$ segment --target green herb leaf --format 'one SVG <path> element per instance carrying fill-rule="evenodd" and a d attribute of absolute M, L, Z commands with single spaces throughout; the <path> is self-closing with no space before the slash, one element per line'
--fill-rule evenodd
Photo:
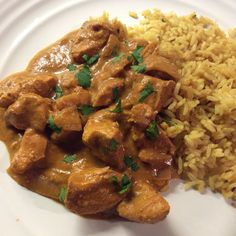
<path fill-rule="evenodd" d="M 154 121 L 152 121 L 148 127 L 145 132 L 146 137 L 150 139 L 156 139 L 159 135 L 159 130 L 156 122 Z"/>
<path fill-rule="evenodd" d="M 138 73 L 144 73 L 146 70 L 146 65 L 134 65 L 130 67 L 132 68 L 131 69 Z"/>
<path fill-rule="evenodd" d="M 65 155 L 63 161 L 66 163 L 70 163 L 76 160 L 77 156 L 78 155 L 75 154 L 71 155 Z"/>
<path fill-rule="evenodd" d="M 68 191 L 66 187 L 62 187 L 60 190 L 59 197 L 59 201 L 63 203 L 64 203 L 66 196 Z"/>
<path fill-rule="evenodd" d="M 86 88 L 90 87 L 91 83 L 91 73 L 88 66 L 85 65 L 75 76 L 76 76 L 78 84 L 84 88 Z"/>
<path fill-rule="evenodd" d="M 116 87 L 114 89 L 113 87 L 112 94 L 112 100 L 116 102 L 118 100 L 119 96 L 119 89 L 120 88 Z"/>
<path fill-rule="evenodd" d="M 117 176 L 113 176 L 110 178 L 110 182 L 114 184 L 118 184 L 118 180 Z"/>
<path fill-rule="evenodd" d="M 115 186 L 119 194 L 123 194 L 127 192 L 130 188 L 132 185 L 132 183 L 129 178 L 126 174 L 124 174 L 121 180 L 121 183 L 119 183 L 117 176 L 113 176 L 110 178 L 110 182 Z"/>
<path fill-rule="evenodd" d="M 127 60 L 130 61 L 132 61 L 132 56 L 130 54 L 128 57 L 127 55 Z"/>
<path fill-rule="evenodd" d="M 55 90 L 55 94 L 54 98 L 57 99 L 63 96 L 63 92 L 61 87 L 58 85 L 56 85 Z"/>
<path fill-rule="evenodd" d="M 57 127 L 55 123 L 54 119 L 52 115 L 50 115 L 48 119 L 48 123 L 50 128 L 56 133 L 60 133 L 61 132 L 61 128 Z"/>
<path fill-rule="evenodd" d="M 75 66 L 77 65 L 72 64 L 68 64 L 67 67 L 68 70 L 71 71 L 75 71 L 77 67 Z"/>
<path fill-rule="evenodd" d="M 100 57 L 98 53 L 96 54 L 91 57 L 90 58 L 87 54 L 83 55 L 83 59 L 84 59 L 87 65 L 91 65 L 97 62 L 99 58 Z"/>
<path fill-rule="evenodd" d="M 128 179 L 130 178 L 125 174 L 124 174 L 121 181 L 121 191 L 120 189 L 119 194 L 123 194 L 127 192 L 130 188 L 132 186 L 132 182 Z"/>
<path fill-rule="evenodd" d="M 94 112 L 95 110 L 95 108 L 90 105 L 83 105 L 79 107 L 78 106 L 78 110 L 82 113 L 80 114 L 87 116 Z"/>
<path fill-rule="evenodd" d="M 149 82 L 140 93 L 139 100 L 139 102 L 144 102 L 144 101 L 148 96 L 154 92 L 155 92 L 155 91 L 152 84 Z"/>
<path fill-rule="evenodd" d="M 124 54 L 122 51 L 121 53 L 113 58 L 112 61 L 113 64 L 121 60 L 121 59 L 124 55 Z"/>
<path fill-rule="evenodd" d="M 131 55 L 132 55 L 136 62 L 138 64 L 143 62 L 143 58 L 140 54 L 144 48 L 145 47 L 141 46 L 138 45 L 134 51 L 133 51 Z"/>
<path fill-rule="evenodd" d="M 124 162 L 126 166 L 131 168 L 131 170 L 136 171 L 140 168 L 139 167 L 138 165 L 131 156 L 127 156 L 127 154 L 124 158 Z"/>
<path fill-rule="evenodd" d="M 108 151 L 112 151 L 112 152 L 117 150 L 118 146 L 118 142 L 114 139 L 112 139 L 110 145 L 108 149 L 110 150 Z"/>
<path fill-rule="evenodd" d="M 114 109 L 109 112 L 117 113 L 121 113 L 122 111 L 121 103 L 121 99 L 118 99 L 116 103 L 116 105 Z"/>

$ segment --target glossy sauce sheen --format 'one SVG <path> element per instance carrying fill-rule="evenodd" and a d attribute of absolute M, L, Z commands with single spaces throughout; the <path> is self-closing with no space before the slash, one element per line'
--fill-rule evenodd
<path fill-rule="evenodd" d="M 85 167 L 89 166 L 102 167 L 106 165 L 91 154 L 93 153 L 79 141 L 71 150 L 67 150 L 67 148 L 62 148 L 49 140 L 46 153 L 46 169 L 39 169 L 31 170 L 23 175 L 16 174 L 9 167 L 8 172 L 12 178 L 20 184 L 33 191 L 48 197 L 58 200 L 58 196 L 61 188 L 62 187 L 67 185 L 68 178 L 71 172 L 72 168 L 81 166 Z M 67 65 L 73 62 L 70 52 L 70 47 L 77 32 L 75 31 L 70 33 L 63 38 L 52 45 L 36 54 L 29 64 L 26 70 L 35 73 L 39 73 L 44 72 L 57 75 L 57 76 L 67 70 Z M 6 126 L 4 118 L 5 109 L 0 109 L 0 139 L 5 143 L 12 158 L 19 147 L 22 138 L 22 134 L 15 129 Z M 138 161 L 140 167 L 139 171 L 132 174 L 136 179 L 140 179 L 144 181 L 151 182 L 154 177 L 155 179 L 156 171 L 146 167 L 146 165 Z M 63 161 L 64 156 L 70 152 L 77 155 L 76 161 L 68 164 Z M 97 65 L 96 71 L 91 70 L 94 76 L 99 70 L 99 65 Z M 123 96 L 129 97 L 129 94 L 124 94 Z M 158 182 L 164 181 L 161 177 Z M 100 62 L 100 64 L 104 64 L 106 62 Z"/>

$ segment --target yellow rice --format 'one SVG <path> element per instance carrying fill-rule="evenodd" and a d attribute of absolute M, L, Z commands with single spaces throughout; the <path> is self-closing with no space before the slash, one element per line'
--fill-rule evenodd
<path fill-rule="evenodd" d="M 228 37 L 211 19 L 203 17 L 197 17 L 195 13 L 185 16 L 178 16 L 174 14 L 165 15 L 158 10 L 147 10 L 143 12 L 143 18 L 138 25 L 128 29 L 130 37 L 137 38 L 143 38 L 149 41 L 153 41 L 158 42 L 160 54 L 168 58 L 177 65 L 181 77 L 176 86 L 173 99 L 166 110 L 166 114 L 172 118 L 174 125 L 169 125 L 166 123 L 162 123 L 162 127 L 166 130 L 169 136 L 179 143 L 179 140 L 183 140 L 177 153 L 177 160 L 179 173 L 186 181 L 186 188 L 195 188 L 202 192 L 208 185 L 213 191 L 217 191 L 223 194 L 225 198 L 230 199 L 235 203 L 236 201 L 236 39 L 236 30 L 231 30 Z"/>

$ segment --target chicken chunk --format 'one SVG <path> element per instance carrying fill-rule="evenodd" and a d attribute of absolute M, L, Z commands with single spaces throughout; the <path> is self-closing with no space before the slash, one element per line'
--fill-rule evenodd
<path fill-rule="evenodd" d="M 151 164 L 152 167 L 156 168 L 156 167 L 160 168 L 166 165 L 167 164 L 171 165 L 170 164 L 175 153 L 176 148 L 175 147 L 167 136 L 164 132 L 164 131 L 159 128 L 159 136 L 155 139 L 157 140 L 149 140 L 145 139 L 141 149 L 138 155 L 139 158 L 144 162 Z"/>
<path fill-rule="evenodd" d="M 109 111 L 102 111 L 104 110 L 97 112 L 89 118 L 84 128 L 83 137 L 82 135 L 83 142 L 91 148 L 94 155 L 106 163 L 115 168 L 121 169 L 124 168 L 123 158 L 124 154 L 123 137 L 121 132 L 119 129 L 119 124 L 113 120 L 107 117 L 112 116 Z"/>
<path fill-rule="evenodd" d="M 77 106 L 90 104 L 90 96 L 89 92 L 81 87 L 78 87 L 73 90 L 75 91 L 70 94 L 63 96 L 60 98 L 56 100 L 56 109 L 61 110 L 67 107 L 73 106 Z"/>
<path fill-rule="evenodd" d="M 140 181 L 136 181 L 133 187 L 132 196 L 124 200 L 118 205 L 117 210 L 119 215 L 129 220 L 141 223 L 155 223 L 165 218 L 169 212 L 170 208 L 168 202 L 157 192 L 155 190 L 152 186 L 144 182 Z"/>
<path fill-rule="evenodd" d="M 178 71 L 175 65 L 173 64 L 166 58 L 152 54 L 146 57 L 144 57 L 144 62 L 143 62 L 146 66 L 146 73 L 150 75 L 155 76 L 159 78 L 161 78 L 165 80 L 172 80 L 172 79 L 176 81 L 179 80 L 180 76 L 179 77 Z"/>
<path fill-rule="evenodd" d="M 42 166 L 43 162 L 44 162 L 46 157 L 47 139 L 46 137 L 32 129 L 27 129 L 25 132 L 21 142 L 20 147 L 18 151 L 14 156 L 11 162 L 11 168 L 14 172 L 19 174 L 23 174 L 30 169 Z"/>
<path fill-rule="evenodd" d="M 56 86 L 57 80 L 56 78 L 50 75 L 46 74 L 38 74 L 36 75 L 25 72 L 21 72 L 13 75 L 5 79 L 0 82 L 0 107 L 6 108 L 14 102 L 18 98 L 21 93 L 34 93 L 39 95 L 43 97 L 50 97 L 52 93 L 53 88 Z"/>
<path fill-rule="evenodd" d="M 127 194 L 119 194 L 115 186 L 111 181 L 111 179 L 114 175 L 115 177 L 120 180 L 122 175 L 119 173 L 110 169 L 109 167 L 99 168 L 90 168 L 80 169 L 71 173 L 68 182 L 68 193 L 66 197 L 65 204 L 67 208 L 76 213 L 82 215 L 88 215 L 100 213 L 109 210 L 120 202 Z"/>
<path fill-rule="evenodd" d="M 154 111 L 158 112 L 164 107 L 168 104 L 167 103 L 172 96 L 175 86 L 175 82 L 171 80 L 167 81 L 162 80 L 151 76 L 146 75 L 134 74 L 132 73 L 127 76 L 132 76 L 132 81 L 133 81 L 130 89 L 126 95 L 125 93 L 125 98 L 122 102 L 124 107 L 129 107 L 138 103 L 144 103 L 149 105 Z M 147 96 L 143 97 L 143 100 L 140 100 L 142 94 L 147 92 L 149 90 L 151 91 Z"/>
<path fill-rule="evenodd" d="M 130 119 L 129 117 L 129 122 L 132 122 L 138 126 L 142 128 L 143 128 L 147 127 L 154 118 L 155 116 L 155 114 L 153 110 L 149 105 L 143 103 L 139 103 L 141 104 L 134 105 L 131 110 Z"/>
<path fill-rule="evenodd" d="M 76 107 L 68 107 L 59 111 L 55 111 L 53 114 L 55 124 L 63 130 L 68 131 L 81 131 L 82 129 L 82 127 L 79 112 L 78 112 Z"/>
<path fill-rule="evenodd" d="M 117 88 L 119 92 L 124 85 L 124 81 L 122 79 L 114 78 L 109 78 L 109 79 L 102 81 L 99 85 L 96 91 L 92 93 L 92 104 L 94 107 L 99 106 L 105 106 L 111 104 L 113 101 L 113 89 Z"/>
<path fill-rule="evenodd" d="M 51 103 L 49 99 L 45 98 L 43 98 L 37 94 L 27 93 L 28 94 L 24 94 L 20 95 L 18 99 L 11 105 L 10 105 L 5 113 L 5 120 L 8 125 L 11 125 L 20 130 L 24 130 L 28 128 L 31 128 L 39 131 L 43 131 L 46 125 L 51 107 Z"/>
<path fill-rule="evenodd" d="M 105 23 L 99 22 L 95 22 L 89 21 L 91 22 L 86 22 L 83 24 L 76 37 L 77 39 L 72 46 L 71 51 L 72 56 L 75 61 L 79 63 L 83 63 L 84 62 L 83 55 L 87 54 L 90 57 L 97 53 L 102 47 L 104 47 L 109 37 L 109 36 L 113 30 L 110 25 Z"/>

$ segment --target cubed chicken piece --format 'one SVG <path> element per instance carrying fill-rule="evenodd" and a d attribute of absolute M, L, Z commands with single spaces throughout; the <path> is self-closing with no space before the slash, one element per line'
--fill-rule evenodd
<path fill-rule="evenodd" d="M 70 94 L 78 85 L 76 80 L 75 77 L 75 73 L 73 72 L 67 71 L 63 73 L 59 75 L 58 75 L 60 83 L 61 88 L 62 88 L 64 96 L 65 95 Z"/>
<path fill-rule="evenodd" d="M 119 169 L 123 169 L 124 167 L 123 159 L 124 155 L 123 137 L 121 132 L 119 128 L 119 124 L 111 119 L 106 118 L 106 114 L 102 117 L 103 111 L 99 111 L 101 112 L 97 112 L 89 118 L 84 128 L 83 137 L 82 135 L 83 142 L 91 148 L 93 154 L 100 159 L 109 165 L 115 168 Z M 107 114 L 108 118 L 110 114 Z M 112 113 L 110 112 L 104 112 L 107 113 Z"/>
<path fill-rule="evenodd" d="M 111 104 L 113 101 L 113 89 L 117 88 L 119 92 L 121 90 L 124 85 L 124 83 L 123 79 L 116 78 L 112 78 L 112 77 L 106 80 L 102 81 L 101 82 L 98 86 L 98 88 L 92 94 L 92 104 L 94 107 L 99 106 L 105 106 Z"/>
<path fill-rule="evenodd" d="M 13 75 L 5 79 L 0 82 L 0 107 L 2 107 L 6 108 L 14 102 L 18 97 L 21 93 L 34 93 L 39 95 L 43 97 L 49 97 L 52 95 L 52 91 L 56 85 L 58 80 L 54 77 L 50 75 L 44 74 L 38 74 L 36 75 L 25 72 L 21 72 Z"/>
<path fill-rule="evenodd" d="M 81 121 L 79 113 L 76 107 L 68 107 L 61 110 L 57 111 L 54 112 L 53 115 L 56 126 L 61 128 L 62 130 L 69 131 L 81 131 L 82 129 Z"/>
<path fill-rule="evenodd" d="M 134 81 L 133 86 L 131 90 L 129 95 L 125 98 L 124 105 L 124 106 L 128 106 L 125 104 L 130 104 L 143 103 L 147 104 L 151 107 L 152 107 L 155 112 L 159 112 L 161 109 L 167 105 L 167 103 L 172 96 L 175 86 L 175 82 L 171 80 L 167 81 L 162 80 L 151 76 L 143 75 L 137 75 L 137 79 L 135 80 Z M 152 88 L 152 92 L 147 95 L 144 99 L 140 101 L 141 96 L 144 91 L 150 90 Z"/>
<path fill-rule="evenodd" d="M 179 80 L 180 77 L 178 73 L 177 67 L 168 60 L 167 58 L 155 55 L 156 54 L 153 54 L 146 57 L 144 57 L 144 62 L 143 62 L 146 66 L 146 73 L 153 76 L 164 79 L 165 80 L 172 80 L 172 79 L 176 81 Z"/>
<path fill-rule="evenodd" d="M 79 63 L 83 63 L 84 62 L 83 55 L 87 54 L 88 56 L 92 56 L 97 53 L 98 53 L 100 49 L 104 47 L 111 33 L 112 29 L 109 24 L 100 22 L 95 22 L 91 21 L 89 22 L 85 22 L 82 26 L 80 30 L 78 32 L 77 39 L 72 46 L 71 51 L 72 56 L 75 61 Z"/>
<path fill-rule="evenodd" d="M 27 94 L 23 94 L 19 96 L 19 97 L 13 104 L 9 106 L 5 113 L 5 120 L 8 125 L 11 125 L 20 130 L 24 130 L 28 128 L 31 128 L 39 131 L 43 131 L 46 125 L 51 107 L 51 103 L 49 99 L 45 98 L 42 97 L 36 94 L 28 93 Z"/>
<path fill-rule="evenodd" d="M 127 194 L 119 194 L 117 189 L 115 185 L 111 181 L 114 175 L 120 181 L 123 176 L 119 173 L 112 170 L 108 167 L 100 168 L 90 168 L 86 168 L 75 171 L 70 175 L 68 182 L 68 192 L 65 201 L 65 206 L 75 213 L 82 215 L 91 215 L 103 212 L 109 210 L 118 204 Z"/>
<path fill-rule="evenodd" d="M 151 140 L 151 141 L 146 139 L 144 140 L 143 145 L 138 155 L 139 158 L 144 162 L 151 164 L 153 168 L 157 167 L 160 168 L 168 164 L 170 165 L 173 157 L 175 153 L 176 149 L 169 138 L 167 136 L 164 131 L 159 128 L 159 135 L 155 140 Z"/>
<path fill-rule="evenodd" d="M 42 167 L 44 163 L 46 157 L 45 155 L 47 146 L 47 142 L 48 142 L 46 137 L 32 129 L 27 129 L 24 134 L 24 135 L 20 144 L 20 148 L 19 149 L 13 157 L 12 161 L 11 162 L 11 168 L 14 172 L 19 174 L 23 174 L 27 171 L 33 168 Z"/>
<path fill-rule="evenodd" d="M 142 128 L 146 128 L 155 117 L 155 114 L 151 106 L 147 105 L 149 104 L 139 103 L 141 104 L 134 105 L 131 110 L 130 115 L 129 122 L 131 122 L 138 126 Z"/>
<path fill-rule="evenodd" d="M 57 127 L 61 129 L 61 131 L 57 133 L 58 132 L 53 132 L 51 136 L 51 139 L 57 142 L 69 143 L 70 142 L 74 139 L 78 139 L 79 137 L 79 133 L 82 129 L 82 127 L 80 115 L 76 107 L 74 106 L 69 106 L 61 110 L 57 110 L 53 112 L 53 115 L 54 121 Z"/>
<path fill-rule="evenodd" d="M 75 91 L 70 94 L 63 96 L 56 100 L 56 109 L 61 110 L 67 107 L 73 106 L 77 106 L 90 104 L 90 93 L 86 90 L 81 87 L 78 87 L 73 90 Z"/>
<path fill-rule="evenodd" d="M 141 223 L 155 223 L 165 218 L 169 212 L 170 208 L 168 203 L 152 186 L 147 183 L 140 181 L 136 181 L 133 186 L 132 191 L 132 196 L 124 200 L 118 205 L 117 210 L 119 215 L 129 220 Z"/>

